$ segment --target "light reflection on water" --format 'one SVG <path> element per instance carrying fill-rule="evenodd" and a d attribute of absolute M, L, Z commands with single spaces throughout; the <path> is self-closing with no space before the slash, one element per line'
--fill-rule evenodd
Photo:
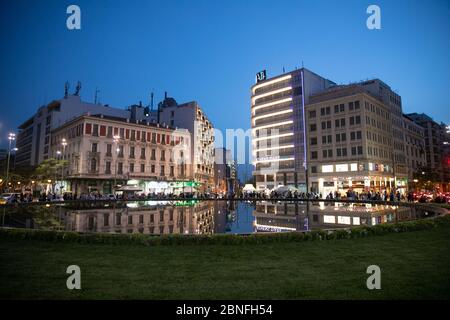
<path fill-rule="evenodd" d="M 353 203 L 325 202 L 277 202 L 261 201 L 255 202 L 233 201 L 204 201 L 189 200 L 185 201 L 151 201 L 67 204 L 59 205 L 54 204 L 3 209 L 2 226 L 13 227 L 83 232 L 164 234 L 198 234 L 231 233 L 245 234 L 259 232 L 305 231 L 315 229 L 328 229 L 345 228 L 362 225 L 372 226 L 377 224 L 408 220 L 432 216 L 433 213 L 410 207 Z"/>

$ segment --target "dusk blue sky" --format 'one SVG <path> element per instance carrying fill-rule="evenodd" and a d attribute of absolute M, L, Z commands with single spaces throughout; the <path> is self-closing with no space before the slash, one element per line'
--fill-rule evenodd
<path fill-rule="evenodd" d="M 448 95 L 450 90 L 450 1 L 273 1 L 262 0 L 156 1 L 19 1 L 1 1 L 0 20 L 1 49 L 0 100 L 1 106 L 0 129 L 0 145 L 5 145 L 8 131 L 17 131 L 17 126 L 33 114 L 39 106 L 63 96 L 65 81 L 70 81 L 72 92 L 78 79 L 82 82 L 81 98 L 86 101 L 93 101 L 96 86 L 100 89 L 100 101 L 120 108 L 141 101 L 148 104 L 150 92 L 154 89 L 156 102 L 161 101 L 165 90 L 180 103 L 197 99 L 217 128 L 248 128 L 250 124 L 250 89 L 257 71 L 266 69 L 270 77 L 302 65 L 338 83 L 347 83 L 375 77 L 382 79 L 402 96 L 404 112 L 425 112 L 438 121 L 450 123 Z M 81 6 L 81 31 L 69 31 L 66 27 L 66 9 L 71 3 Z M 371 3 L 381 6 L 381 30 L 368 30 L 366 26 L 366 9 Z"/>

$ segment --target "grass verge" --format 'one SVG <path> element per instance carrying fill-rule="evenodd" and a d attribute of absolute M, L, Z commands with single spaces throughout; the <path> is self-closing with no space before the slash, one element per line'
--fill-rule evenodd
<path fill-rule="evenodd" d="M 87 243 L 34 240 L 0 236 L 0 298 L 13 299 L 218 299 L 450 299 L 450 224 L 440 223 L 428 228 L 419 228 L 415 231 L 405 232 L 383 233 L 379 236 L 323 241 L 280 242 L 275 241 L 253 245 L 249 243 L 240 245 L 208 244 L 165 246 L 145 246 L 128 243 L 117 245 L 106 243 Z M 73 264 L 80 266 L 82 289 L 70 291 L 66 287 L 66 267 Z M 370 290 L 366 289 L 367 267 L 374 264 L 381 267 L 381 290 Z"/>

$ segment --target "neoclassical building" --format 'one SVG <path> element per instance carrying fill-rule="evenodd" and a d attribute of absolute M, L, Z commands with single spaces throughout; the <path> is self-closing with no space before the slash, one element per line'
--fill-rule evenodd
<path fill-rule="evenodd" d="M 76 194 L 98 192 L 102 194 L 110 194 L 128 185 L 143 193 L 176 193 L 193 184 L 190 147 L 191 141 L 191 134 L 185 129 L 179 129 L 145 121 L 134 121 L 124 118 L 101 115 L 84 115 L 77 117 L 54 130 L 51 136 L 51 153 L 54 158 L 62 158 L 68 161 L 68 165 L 61 177 L 64 187 L 64 191 L 70 191 Z"/>

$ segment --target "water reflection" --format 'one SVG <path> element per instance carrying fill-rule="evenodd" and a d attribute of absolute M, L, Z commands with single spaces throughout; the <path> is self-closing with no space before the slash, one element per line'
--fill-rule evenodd
<path fill-rule="evenodd" d="M 254 202 L 232 201 L 150 201 L 95 203 L 57 204 L 8 208 L 3 208 L 2 226 L 54 230 L 62 230 L 79 232 L 122 233 L 128 234 L 137 233 L 160 235 L 161 234 L 194 234 L 237 233 L 244 234 L 262 232 L 306 231 L 314 229 L 333 229 L 364 225 L 372 226 L 377 224 L 408 220 L 432 216 L 432 212 L 410 207 L 352 203 L 324 202 L 272 202 L 266 201 Z"/>

